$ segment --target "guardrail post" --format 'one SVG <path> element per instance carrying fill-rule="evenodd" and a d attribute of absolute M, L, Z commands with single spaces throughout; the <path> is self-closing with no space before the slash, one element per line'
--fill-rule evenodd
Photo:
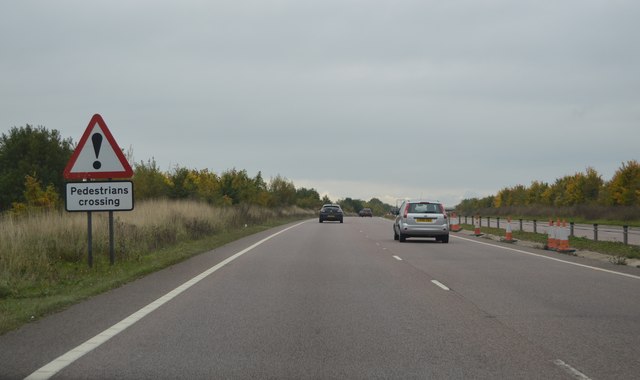
<path fill-rule="evenodd" d="M 575 224 L 574 222 L 570 222 L 570 237 L 574 237 L 574 230 Z"/>
<path fill-rule="evenodd" d="M 467 221 L 468 216 L 466 214 L 465 217 L 465 224 L 468 224 L 468 219 Z"/>
<path fill-rule="evenodd" d="M 523 221 L 524 220 L 520 219 L 519 220 L 520 231 L 523 231 Z"/>
<path fill-rule="evenodd" d="M 487 227 L 491 227 L 490 224 L 490 217 L 487 217 Z"/>
<path fill-rule="evenodd" d="M 626 245 L 628 245 L 628 227 L 629 226 L 625 225 L 623 227 L 623 243 Z"/>
<path fill-rule="evenodd" d="M 497 227 L 499 230 L 500 226 L 500 217 L 497 217 Z"/>
<path fill-rule="evenodd" d="M 598 241 L 598 224 L 593 224 L 594 230 L 593 228 L 594 241 Z"/>
<path fill-rule="evenodd" d="M 533 220 L 533 232 L 536 233 L 537 233 L 537 220 Z"/>

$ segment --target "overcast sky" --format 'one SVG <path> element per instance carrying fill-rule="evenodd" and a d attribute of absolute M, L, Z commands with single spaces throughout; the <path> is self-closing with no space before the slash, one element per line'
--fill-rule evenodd
<path fill-rule="evenodd" d="M 640 3 L 636 0 L 481 1 L 475 0 L 359 1 L 341 0 L 117 1 L 4 1 L 0 8 L 0 133 L 28 124 L 54 129 L 78 142 L 93 114 L 100 113 L 121 148 L 132 149 L 135 163 L 153 158 L 164 172 L 177 166 L 219 172 L 234 168 L 245 169 L 251 177 L 261 171 L 266 180 L 281 174 L 299 187 L 314 188 L 334 201 L 346 197 L 368 200 L 374 196 L 390 204 L 403 197 L 437 199 L 453 206 L 464 198 L 483 197 L 518 184 L 529 186 L 533 180 L 549 182 L 593 167 L 607 181 L 626 160 L 640 160 Z"/>

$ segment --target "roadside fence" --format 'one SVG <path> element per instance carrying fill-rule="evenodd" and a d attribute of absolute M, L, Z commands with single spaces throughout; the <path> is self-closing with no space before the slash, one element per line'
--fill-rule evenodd
<path fill-rule="evenodd" d="M 590 239 L 596 241 L 604 241 L 621 242 L 626 245 L 640 245 L 640 227 L 602 225 L 596 224 L 577 224 L 573 222 L 569 222 L 569 233 L 571 237 L 578 237 Z M 458 224 L 469 224 L 474 225 L 478 223 L 480 227 L 488 227 L 501 228 L 501 221 L 505 225 L 504 220 L 499 217 L 490 217 L 458 215 Z M 519 219 L 513 221 L 521 231 L 547 234 L 549 229 L 548 221 Z"/>

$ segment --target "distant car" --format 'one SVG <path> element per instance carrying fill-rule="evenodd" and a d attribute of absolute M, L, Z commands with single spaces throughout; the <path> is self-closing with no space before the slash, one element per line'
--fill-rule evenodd
<path fill-rule="evenodd" d="M 445 243 L 449 243 L 449 221 L 444 207 L 440 202 L 424 201 L 404 201 L 399 209 L 393 225 L 394 239 L 403 242 L 408 238 L 420 237 L 421 238 L 434 238 L 438 241 Z"/>
<path fill-rule="evenodd" d="M 360 210 L 358 214 L 359 214 L 360 217 L 372 217 L 373 215 L 373 213 L 371 209 L 369 208 L 364 208 Z"/>
<path fill-rule="evenodd" d="M 343 219 L 344 215 L 343 211 L 340 206 L 341 205 L 335 204 L 326 204 L 322 206 L 322 207 L 319 213 L 319 222 L 322 223 L 325 221 L 338 221 L 343 224 Z"/>

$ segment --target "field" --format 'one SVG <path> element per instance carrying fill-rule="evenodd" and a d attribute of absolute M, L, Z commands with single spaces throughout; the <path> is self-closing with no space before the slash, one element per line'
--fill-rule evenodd
<path fill-rule="evenodd" d="M 3 215 L 0 220 L 0 334 L 47 314 L 61 309 L 82 299 L 121 285 L 141 276 L 237 239 L 292 220 L 315 216 L 314 212 L 294 207 L 274 210 L 254 206 L 214 207 L 202 202 L 157 200 L 137 203 L 134 211 L 115 213 L 115 265 L 109 265 L 108 220 L 107 213 L 93 213 L 93 267 L 87 266 L 87 213 L 51 212 L 20 216 Z"/>

